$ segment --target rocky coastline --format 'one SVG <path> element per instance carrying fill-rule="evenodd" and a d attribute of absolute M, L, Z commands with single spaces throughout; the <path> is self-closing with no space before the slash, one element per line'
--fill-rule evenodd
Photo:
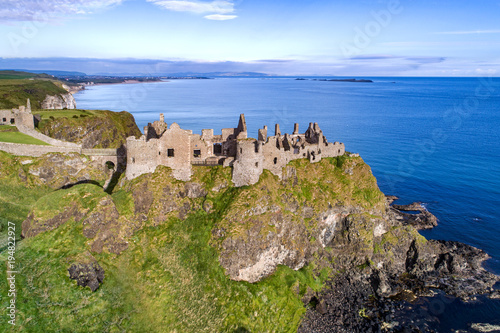
<path fill-rule="evenodd" d="M 155 327 L 164 327 L 167 323 L 162 316 L 151 319 L 148 313 L 135 310 L 154 306 L 172 317 L 189 316 L 189 321 L 170 321 L 181 331 L 203 331 L 191 325 L 197 319 L 212 331 L 271 331 L 279 329 L 302 332 L 433 332 L 433 312 L 414 311 L 425 298 L 440 294 L 471 301 L 479 294 L 499 297 L 494 287 L 500 278 L 485 270 L 481 264 L 490 257 L 483 251 L 458 242 L 427 240 L 416 231 L 435 226 L 439 220 L 420 203 L 397 205 L 395 196 L 386 197 L 379 189 L 370 168 L 357 154 L 347 154 L 313 163 L 306 160 L 295 160 L 286 165 L 281 178 L 265 171 L 256 185 L 239 188 L 232 186 L 230 168 L 199 167 L 190 183 L 173 179 L 171 168 L 160 167 L 133 180 L 119 179 L 113 193 L 104 192 L 100 185 L 110 174 L 81 156 L 47 156 L 43 158 L 20 158 L 14 164 L 6 154 L 4 165 L 13 165 L 11 174 L 22 183 L 43 184 L 53 189 L 38 200 L 22 223 L 23 249 L 19 252 L 24 260 L 39 260 L 29 269 L 40 273 L 41 280 L 50 279 L 54 296 L 61 290 L 73 300 L 62 309 L 68 311 L 83 305 L 81 297 L 82 288 L 89 289 L 87 296 L 94 302 L 104 298 L 112 302 L 129 298 L 129 290 L 139 290 L 145 303 L 124 303 L 124 308 L 134 311 L 127 327 L 154 320 Z M 63 253 L 54 252 L 53 237 L 69 245 Z M 101 314 L 118 321 L 130 314 L 105 312 Z M 185 304 L 179 298 L 189 301 L 199 311 L 184 313 Z M 34 289 L 22 291 L 37 302 L 43 302 L 42 296 L 32 293 Z M 111 286 L 131 285 L 116 294 L 108 292 Z M 203 309 L 215 303 L 218 310 L 208 313 Z M 51 320 L 51 311 L 37 316 Z M 192 293 L 200 284 L 205 287 L 196 294 Z M 157 294 L 160 289 L 169 297 Z M 214 316 L 222 319 L 211 323 Z"/>
<path fill-rule="evenodd" d="M 308 293 L 302 300 L 308 311 L 298 331 L 302 333 L 323 332 L 438 332 L 431 327 L 438 319 L 433 311 L 421 303 L 423 298 L 439 295 L 449 303 L 457 297 L 464 302 L 474 301 L 478 295 L 487 295 L 493 299 L 499 294 L 494 285 L 500 281 L 499 277 L 485 270 L 482 265 L 489 257 L 484 251 L 462 243 L 451 241 L 428 240 L 424 246 L 417 246 L 414 239 L 409 245 L 407 240 L 401 239 L 395 248 L 399 254 L 393 263 L 381 267 L 369 265 L 360 271 L 347 260 L 341 273 L 327 283 L 327 288 L 318 293 Z M 390 218 L 402 225 L 411 225 L 419 230 L 432 228 L 437 225 L 437 218 L 420 203 L 405 205 L 392 204 L 399 198 L 393 196 L 387 196 Z M 472 324 L 474 332 L 480 332 L 483 324 Z M 409 211 L 419 212 L 412 214 L 406 213 Z"/>

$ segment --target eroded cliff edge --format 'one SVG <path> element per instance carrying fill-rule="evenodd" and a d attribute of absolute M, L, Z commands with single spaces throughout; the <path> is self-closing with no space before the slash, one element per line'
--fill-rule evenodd
<path fill-rule="evenodd" d="M 265 171 L 256 185 L 236 189 L 231 184 L 231 168 L 197 167 L 190 183 L 172 179 L 170 168 L 158 167 L 155 173 L 143 175 L 131 181 L 122 181 L 111 196 L 98 187 L 87 184 L 49 193 L 37 202 L 23 223 L 25 257 L 29 253 L 37 260 L 32 269 L 50 284 L 50 295 L 65 292 L 73 303 L 61 307 L 61 313 L 73 313 L 71 309 L 82 305 L 66 271 L 89 257 L 107 272 L 102 284 L 100 296 L 88 295 L 85 307 L 91 313 L 101 310 L 91 302 L 113 301 L 109 288 L 118 285 L 128 286 L 125 290 L 113 291 L 121 301 L 117 311 L 100 314 L 109 322 L 120 321 L 124 327 L 133 330 L 140 323 L 153 330 L 166 324 L 183 331 L 225 331 L 243 328 L 252 331 L 294 330 L 302 322 L 301 331 L 377 331 L 389 321 L 369 306 L 390 297 L 414 297 L 427 294 L 432 287 L 463 298 L 489 291 L 498 278 L 483 269 L 480 264 L 488 257 L 484 252 L 463 244 L 425 240 L 413 225 L 415 219 L 408 218 L 391 206 L 379 189 L 369 167 L 359 156 L 341 156 L 312 164 L 305 160 L 294 161 L 284 168 L 282 180 Z M 43 304 L 48 300 L 28 290 L 34 301 Z M 152 317 L 142 310 L 146 306 L 163 314 Z M 18 162 L 20 170 L 32 167 L 21 158 Z M 39 318 L 51 318 L 51 314 L 42 308 Z M 27 181 L 37 175 L 26 173 Z M 77 315 L 74 320 L 88 320 Z M 53 271 L 46 271 L 50 262 Z"/>

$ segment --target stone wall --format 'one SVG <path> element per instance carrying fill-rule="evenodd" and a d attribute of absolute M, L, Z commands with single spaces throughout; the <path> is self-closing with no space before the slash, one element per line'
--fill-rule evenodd
<path fill-rule="evenodd" d="M 17 124 L 17 127 L 20 132 L 33 137 L 51 145 L 57 146 L 64 147 L 76 148 L 81 149 L 81 145 L 74 143 L 58 140 L 45 135 L 37 131 L 33 128 L 30 128 L 21 124 Z"/>
<path fill-rule="evenodd" d="M 282 179 L 283 167 L 293 160 L 307 158 L 312 163 L 320 162 L 323 157 L 334 157 L 343 155 L 345 152 L 345 145 L 337 142 L 333 143 L 328 143 L 317 123 L 310 123 L 309 127 L 304 134 L 298 134 L 298 124 L 295 124 L 293 134 L 286 134 L 282 135 L 278 124 L 275 128 L 275 135 L 267 138 L 267 126 L 259 131 L 259 140 L 238 140 L 237 144 L 238 154 L 233 165 L 233 175 L 232 179 L 235 186 L 254 185 L 258 180 L 264 168 Z M 252 144 L 256 147 L 253 152 L 250 148 Z"/>
<path fill-rule="evenodd" d="M 320 162 L 323 157 L 335 157 L 345 154 L 345 146 L 341 143 L 328 143 L 317 123 L 310 123 L 305 133 L 301 134 L 296 123 L 292 134 L 282 134 L 277 123 L 274 136 L 268 136 L 268 130 L 266 126 L 258 131 L 258 140 L 247 138 L 247 129 L 244 115 L 240 115 L 238 126 L 234 128 L 226 128 L 221 130 L 221 135 L 214 135 L 213 129 L 203 129 L 201 135 L 195 134 L 190 131 L 181 129 L 178 124 L 174 123 L 169 128 L 164 121 L 164 117 L 160 114 L 160 120 L 146 126 L 145 135 L 138 139 L 131 137 L 127 138 L 127 178 L 131 179 L 145 173 L 153 172 L 159 164 L 169 167 L 173 170 L 173 176 L 180 180 L 189 180 L 192 173 L 192 165 L 220 165 L 233 167 L 233 174 L 232 179 L 235 186 L 253 185 L 257 182 L 264 169 L 270 170 L 273 174 L 282 179 L 282 169 L 292 160 L 307 158 L 312 163 Z"/>
<path fill-rule="evenodd" d="M 12 111 L 13 110 L 0 110 L 0 125 L 11 125 L 15 124 L 15 116 Z"/>
<path fill-rule="evenodd" d="M 264 155 L 262 152 L 263 144 L 257 140 L 251 139 L 238 140 L 237 147 L 237 153 L 235 162 L 233 164 L 233 177 L 232 175 L 233 182 L 236 187 L 257 183 L 261 174 L 262 174 L 264 166 Z"/>
<path fill-rule="evenodd" d="M 20 156 L 24 156 L 39 157 L 47 153 L 81 153 L 81 149 L 79 148 L 64 147 L 48 146 L 39 145 L 21 144 L 12 143 L 0 142 L 0 150 L 7 152 L 14 155 Z"/>

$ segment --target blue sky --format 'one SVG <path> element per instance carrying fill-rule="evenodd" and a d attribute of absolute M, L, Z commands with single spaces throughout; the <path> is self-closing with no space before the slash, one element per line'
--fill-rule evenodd
<path fill-rule="evenodd" d="M 235 0 L 198 1 L 184 0 L 86 0 L 0 0 L 0 68 L 52 69 L 81 71 L 89 73 L 174 73 L 178 72 L 251 71 L 282 75 L 409 76 L 500 76 L 500 0 L 440 0 L 372 0 L 343 1 Z"/>

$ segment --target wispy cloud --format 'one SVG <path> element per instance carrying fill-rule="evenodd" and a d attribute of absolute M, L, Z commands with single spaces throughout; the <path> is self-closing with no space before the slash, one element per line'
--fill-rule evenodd
<path fill-rule="evenodd" d="M 236 15 L 232 15 L 214 14 L 210 14 L 212 15 L 207 15 L 203 17 L 210 20 L 216 20 L 220 21 L 229 20 L 237 18 L 237 16 Z"/>
<path fill-rule="evenodd" d="M 222 0 L 217 0 L 209 2 L 182 0 L 146 0 L 167 10 L 182 12 L 188 12 L 198 14 L 208 14 L 203 17 L 210 20 L 229 20 L 237 18 L 237 15 L 234 15 L 235 11 L 234 4 L 232 1 Z"/>
<path fill-rule="evenodd" d="M 97 10 L 101 9 L 122 3 L 125 0 L 0 0 L 0 23 L 4 23 L 12 21 L 47 21 L 51 18 L 65 15 L 84 14 L 89 14 Z"/>
<path fill-rule="evenodd" d="M 495 30 L 480 30 L 460 31 L 454 31 L 440 32 L 436 32 L 433 34 L 448 35 L 460 35 L 479 34 L 499 34 L 500 32 L 499 28 Z"/>

